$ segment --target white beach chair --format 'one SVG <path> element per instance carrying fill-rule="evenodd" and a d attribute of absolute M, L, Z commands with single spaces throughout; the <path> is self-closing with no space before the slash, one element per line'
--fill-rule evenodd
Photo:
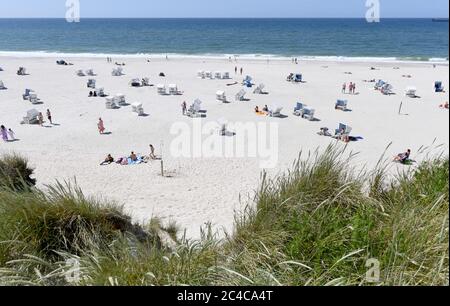
<path fill-rule="evenodd" d="M 152 85 L 150 83 L 150 79 L 148 77 L 144 77 L 142 80 L 142 86 L 148 86 Z"/>
<path fill-rule="evenodd" d="M 145 114 L 143 106 L 143 105 L 144 104 L 140 103 L 137 102 L 132 104 L 132 112 L 134 112 L 138 114 L 139 116 L 143 116 Z"/>
<path fill-rule="evenodd" d="M 123 68 L 121 67 L 117 67 L 113 69 L 112 72 L 112 76 L 122 76 L 123 74 Z"/>
<path fill-rule="evenodd" d="M 254 91 L 254 94 L 264 94 L 263 88 L 264 90 L 265 86 L 264 84 L 259 84 L 261 85 L 258 85 Z"/>
<path fill-rule="evenodd" d="M 25 117 L 23 117 L 23 122 L 22 120 L 21 124 L 36 124 L 40 121 L 38 119 L 39 113 L 36 109 L 32 109 L 28 111 Z"/>
<path fill-rule="evenodd" d="M 205 72 L 203 70 L 199 70 L 197 73 L 197 77 L 203 79 L 205 78 Z"/>
<path fill-rule="evenodd" d="M 104 91 L 104 88 L 103 87 L 99 87 L 100 88 L 96 88 L 94 91 L 98 97 L 105 97 L 106 95 Z"/>
<path fill-rule="evenodd" d="M 187 113 L 187 117 L 188 116 L 192 118 L 197 118 L 202 116 L 201 112 L 200 114 L 201 108 L 201 104 L 202 104 L 201 100 L 198 99 L 197 98 L 189 108 Z"/>
<path fill-rule="evenodd" d="M 176 84 L 169 84 L 168 89 L 170 95 L 181 95 L 182 93 L 182 92 L 178 90 L 178 88 Z"/>
<path fill-rule="evenodd" d="M 345 137 L 349 137 L 352 130 L 353 129 L 349 126 L 345 124 L 340 123 L 339 126 L 339 128 L 335 130 L 335 138 L 340 138 L 344 136 Z"/>
<path fill-rule="evenodd" d="M 393 86 L 387 83 L 386 83 L 382 86 L 381 91 L 381 93 L 385 95 L 390 95 L 394 94 L 393 91 Z"/>
<path fill-rule="evenodd" d="M 94 79 L 89 79 L 87 83 L 87 87 L 90 88 L 95 89 L 96 85 L 96 80 Z"/>
<path fill-rule="evenodd" d="M 4 90 L 7 89 L 4 84 L 2 80 L 0 80 L 0 90 Z"/>
<path fill-rule="evenodd" d="M 348 106 L 348 101 L 346 100 L 337 100 L 337 102 L 335 104 L 335 109 L 338 110 L 346 111 Z"/>
<path fill-rule="evenodd" d="M 160 95 L 165 95 L 167 94 L 165 85 L 161 84 L 158 84 L 157 87 L 157 93 Z"/>
<path fill-rule="evenodd" d="M 269 116 L 272 117 L 281 117 L 281 112 L 283 108 L 284 107 L 277 106 L 273 106 L 269 112 Z"/>
<path fill-rule="evenodd" d="M 40 102 L 39 98 L 38 98 L 37 94 L 33 93 L 30 93 L 29 98 L 28 96 L 29 101 L 33 104 L 39 104 Z"/>
<path fill-rule="evenodd" d="M 294 112 L 292 113 L 296 116 L 300 116 L 299 117 L 303 116 L 304 110 L 304 105 L 302 103 L 298 102 L 297 103 L 297 104 L 295 108 L 294 107 Z"/>
<path fill-rule="evenodd" d="M 408 97 L 414 98 L 418 96 L 416 95 L 417 91 L 417 88 L 412 86 L 408 86 L 410 87 L 407 87 L 405 91 L 405 95 Z"/>
<path fill-rule="evenodd" d="M 76 73 L 77 76 L 82 77 L 86 76 L 85 72 L 84 71 L 80 69 L 81 70 L 77 70 Z"/>
<path fill-rule="evenodd" d="M 91 76 L 95 76 L 94 70 L 93 69 L 89 69 L 87 70 L 86 71 L 86 75 Z"/>
<path fill-rule="evenodd" d="M 120 93 L 117 94 L 113 97 L 115 101 L 116 104 L 120 106 L 125 106 L 127 105 L 125 95 Z"/>
<path fill-rule="evenodd" d="M 116 98 L 114 97 L 108 97 L 105 99 L 105 103 L 106 109 L 116 109 L 121 107 L 116 103 Z"/>
<path fill-rule="evenodd" d="M 224 72 L 222 75 L 222 79 L 230 79 L 230 73 L 228 72 Z"/>
<path fill-rule="evenodd" d="M 227 102 L 226 95 L 224 91 L 217 91 L 216 93 L 216 97 L 217 101 L 225 103 Z"/>
<path fill-rule="evenodd" d="M 235 99 L 237 101 L 244 101 L 246 93 L 245 90 L 241 89 L 243 90 L 241 90 L 236 94 Z"/>
<path fill-rule="evenodd" d="M 214 78 L 217 79 L 222 79 L 222 73 L 218 71 L 214 73 Z"/>

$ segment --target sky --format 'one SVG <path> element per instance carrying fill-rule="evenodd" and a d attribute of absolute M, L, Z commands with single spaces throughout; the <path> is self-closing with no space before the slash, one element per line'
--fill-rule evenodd
<path fill-rule="evenodd" d="M 297 17 L 302 18 L 364 18 L 366 14 L 366 0 L 77 0 L 80 2 L 81 18 L 91 18 L 95 17 L 110 18 L 128 17 L 133 18 L 184 18 L 207 17 L 213 18 L 224 17 L 244 17 L 261 18 L 266 17 L 289 18 Z M 414 18 L 421 17 L 425 18 L 440 17 L 448 18 L 449 6 L 449 0 L 379 0 L 381 10 L 381 18 Z M 0 18 L 65 18 L 66 12 L 66 0 L 0 0 Z"/>

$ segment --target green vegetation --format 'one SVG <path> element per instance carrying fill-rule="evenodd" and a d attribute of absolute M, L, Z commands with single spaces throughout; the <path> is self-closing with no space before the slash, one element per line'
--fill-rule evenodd
<path fill-rule="evenodd" d="M 301 285 L 448 285 L 449 273 L 448 225 L 449 203 L 449 157 L 431 159 L 392 178 L 387 179 L 385 168 L 381 165 L 371 173 L 356 172 L 350 165 L 351 156 L 347 158 L 344 152 L 331 147 L 326 152 L 313 154 L 295 164 L 289 172 L 273 180 L 268 180 L 265 176 L 252 205 L 236 217 L 234 233 L 221 239 L 209 228 L 204 229 L 201 239 L 190 240 L 180 236 L 178 226 L 171 224 L 165 227 L 156 218 L 147 225 L 134 225 L 119 206 L 85 197 L 80 190 L 67 184 L 50 187 L 45 192 L 2 182 L 17 181 L 16 173 L 26 174 L 19 181 L 25 181 L 31 174 L 26 162 L 17 157 L 0 161 L 0 169 L 8 168 L 11 180 L 3 174 L 0 179 L 0 284 L 28 285 Z M 380 264 L 380 282 L 371 282 L 366 276 L 373 258 Z M 19 171 L 10 171 L 20 164 Z"/>

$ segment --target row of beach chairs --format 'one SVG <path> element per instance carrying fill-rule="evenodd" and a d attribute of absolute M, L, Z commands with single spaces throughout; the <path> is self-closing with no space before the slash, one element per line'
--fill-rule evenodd
<path fill-rule="evenodd" d="M 26 89 L 24 94 L 22 96 L 24 101 L 25 100 L 29 101 L 33 104 L 40 104 L 42 103 L 40 99 L 38 97 L 36 93 L 31 89 Z"/>
<path fill-rule="evenodd" d="M 230 79 L 230 73 L 228 72 L 223 72 L 223 73 L 219 71 L 214 72 L 214 73 L 210 71 L 203 71 L 201 70 L 197 72 L 197 77 L 203 79 Z"/>
<path fill-rule="evenodd" d="M 171 84 L 166 88 L 167 87 L 163 84 L 159 84 L 155 87 L 157 87 L 157 93 L 160 95 L 182 95 L 183 93 L 183 92 L 179 90 L 177 85 L 175 84 Z"/>
<path fill-rule="evenodd" d="M 76 71 L 76 75 L 80 77 L 89 76 L 95 76 L 94 70 L 92 69 L 88 69 L 85 71 L 84 71 L 80 69 Z"/>

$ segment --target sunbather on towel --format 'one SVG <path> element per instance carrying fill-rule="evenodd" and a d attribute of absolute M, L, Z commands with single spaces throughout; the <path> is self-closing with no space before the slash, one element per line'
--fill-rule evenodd
<path fill-rule="evenodd" d="M 137 162 L 138 160 L 138 159 L 137 155 L 133 152 L 130 153 L 132 154 L 128 157 L 130 158 L 132 162 Z"/>
<path fill-rule="evenodd" d="M 408 148 L 407 152 L 398 154 L 394 159 L 395 162 L 399 162 L 403 164 L 406 164 L 409 160 L 411 154 L 411 150 L 409 149 Z"/>
<path fill-rule="evenodd" d="M 108 165 L 112 164 L 114 162 L 114 158 L 110 155 L 112 154 L 108 154 L 104 161 L 100 164 L 101 166 Z"/>

